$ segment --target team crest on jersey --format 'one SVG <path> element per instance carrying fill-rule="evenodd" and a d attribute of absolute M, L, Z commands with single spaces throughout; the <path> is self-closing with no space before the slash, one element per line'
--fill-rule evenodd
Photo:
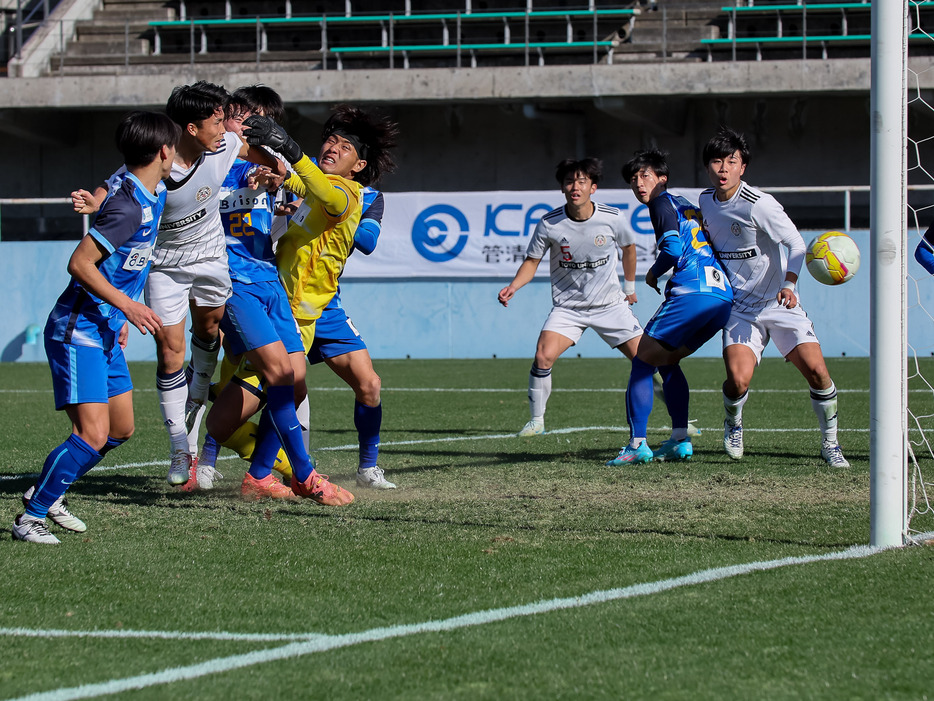
<path fill-rule="evenodd" d="M 197 191 L 196 196 L 196 201 L 199 203 L 203 203 L 210 197 L 212 193 L 212 189 L 208 186 L 204 186 Z"/>
<path fill-rule="evenodd" d="M 734 221 L 731 225 L 730 230 L 731 228 L 731 233 L 735 236 L 740 236 L 742 232 L 741 227 L 739 223 Z"/>
<path fill-rule="evenodd" d="M 606 236 L 602 234 L 597 234 L 594 238 L 594 243 L 597 247 L 601 247 L 605 245 L 607 241 Z"/>

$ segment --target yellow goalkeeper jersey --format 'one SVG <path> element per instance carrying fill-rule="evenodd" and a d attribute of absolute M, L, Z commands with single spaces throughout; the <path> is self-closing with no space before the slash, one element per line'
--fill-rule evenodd
<path fill-rule="evenodd" d="M 325 174 L 306 156 L 293 166 L 295 171 L 286 182 L 286 187 L 304 200 L 278 243 L 276 254 L 279 273 L 289 299 L 293 314 L 298 321 L 312 321 L 318 318 L 337 290 L 339 276 L 353 247 L 354 235 L 362 213 L 363 185 L 339 176 Z"/>

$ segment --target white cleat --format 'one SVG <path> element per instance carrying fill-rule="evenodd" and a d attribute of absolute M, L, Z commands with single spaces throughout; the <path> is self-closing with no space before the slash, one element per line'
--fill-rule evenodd
<path fill-rule="evenodd" d="M 385 479 L 384 471 L 377 466 L 366 468 L 358 468 L 356 479 L 356 484 L 361 487 L 382 490 L 396 489 L 397 485 Z"/>
<path fill-rule="evenodd" d="M 51 521 L 62 528 L 71 531 L 81 533 L 87 530 L 86 524 L 80 519 L 72 514 L 67 507 L 67 501 L 63 495 L 56 500 L 51 506 L 48 511 L 48 516 Z M 22 498 L 23 506 L 28 508 L 30 502 L 35 491 L 35 486 L 28 489 Z"/>
<path fill-rule="evenodd" d="M 822 446 L 820 453 L 822 458 L 832 467 L 837 468 L 849 468 L 850 464 L 845 458 L 839 445 L 825 442 Z"/>
<path fill-rule="evenodd" d="M 27 542 L 43 544 L 60 544 L 59 539 L 49 532 L 44 519 L 36 519 L 21 513 L 15 518 L 12 529 L 12 533 L 13 539 Z"/>
<path fill-rule="evenodd" d="M 182 450 L 178 450 L 173 452 L 167 477 L 167 481 L 170 485 L 177 486 L 183 485 L 187 483 L 190 477 L 193 456 Z"/>
<path fill-rule="evenodd" d="M 725 451 L 729 457 L 735 460 L 740 460 L 743 456 L 744 451 L 743 436 L 743 429 L 741 421 L 735 424 L 729 422 L 729 420 L 724 420 L 724 434 L 723 443 Z"/>
<path fill-rule="evenodd" d="M 223 475 L 216 470 L 216 462 L 219 450 L 219 446 L 214 439 L 208 436 L 205 442 L 195 470 L 197 487 L 203 490 L 209 490 L 213 489 L 215 480 L 223 479 Z"/>
<path fill-rule="evenodd" d="M 701 435 L 701 430 L 696 427 L 695 424 L 696 420 L 689 420 L 687 428 L 687 435 L 690 439 Z"/>
<path fill-rule="evenodd" d="M 520 437 L 526 437 L 540 435 L 545 432 L 543 420 L 533 419 L 526 423 L 524 427 L 516 434 Z"/>

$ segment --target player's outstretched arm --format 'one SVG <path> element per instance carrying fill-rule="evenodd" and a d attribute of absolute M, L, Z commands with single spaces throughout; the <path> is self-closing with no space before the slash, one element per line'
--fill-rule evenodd
<path fill-rule="evenodd" d="M 287 133 L 283 128 L 268 118 L 258 115 L 254 115 L 243 121 L 246 128 L 242 134 L 250 144 L 268 146 L 284 156 L 293 167 L 295 174 L 286 181 L 286 187 L 300 197 L 312 197 L 324 205 L 324 209 L 333 219 L 340 221 L 351 213 L 349 194 L 342 188 L 336 185 L 304 154 L 299 146 Z M 301 187 L 296 187 L 296 180 L 300 180 Z"/>
<path fill-rule="evenodd" d="M 512 282 L 501 290 L 498 295 L 498 300 L 504 307 L 508 307 L 508 303 L 519 289 L 525 285 L 533 279 L 541 260 L 527 257 L 520 266 Z"/>
<path fill-rule="evenodd" d="M 87 235 L 82 240 L 73 253 L 68 265 L 68 271 L 85 289 L 124 313 L 128 321 L 133 324 L 143 333 L 154 333 L 162 327 L 162 321 L 153 311 L 144 305 L 135 301 L 109 283 L 99 271 L 98 265 L 109 253 L 91 235 Z"/>

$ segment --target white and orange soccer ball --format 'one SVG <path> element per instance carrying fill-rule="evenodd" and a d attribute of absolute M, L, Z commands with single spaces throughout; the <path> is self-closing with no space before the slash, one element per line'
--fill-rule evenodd
<path fill-rule="evenodd" d="M 811 241 L 808 247 L 806 255 L 806 265 L 809 272 L 818 282 L 828 285 L 836 285 L 841 284 L 851 279 L 860 268 L 860 252 L 857 245 L 850 236 L 841 232 L 831 231 L 820 235 Z"/>

